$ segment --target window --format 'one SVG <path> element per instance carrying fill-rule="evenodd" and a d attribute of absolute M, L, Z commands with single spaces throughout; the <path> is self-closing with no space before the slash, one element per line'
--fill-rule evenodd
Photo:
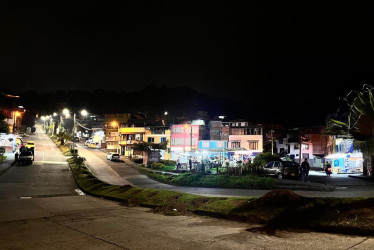
<path fill-rule="evenodd" d="M 232 128 L 231 131 L 231 135 L 244 135 L 244 129 L 242 128 Z"/>
<path fill-rule="evenodd" d="M 274 167 L 275 167 L 279 168 L 280 166 L 280 162 L 274 162 Z"/>
<path fill-rule="evenodd" d="M 173 138 L 171 141 L 171 145 L 174 146 L 180 146 L 184 145 L 184 139 L 182 138 Z"/>
<path fill-rule="evenodd" d="M 154 143 L 154 137 L 148 137 L 148 143 Z"/>
<path fill-rule="evenodd" d="M 238 141 L 234 142 L 231 142 L 231 147 L 234 148 L 240 148 L 240 142 Z"/>
<path fill-rule="evenodd" d="M 299 144 L 294 144 L 294 148 L 295 150 L 299 149 Z"/>
<path fill-rule="evenodd" d="M 167 141 L 167 138 L 166 137 L 162 137 L 161 136 L 160 141 L 163 142 Z"/>
<path fill-rule="evenodd" d="M 184 128 L 182 127 L 173 127 L 172 131 L 173 130 L 172 132 L 176 134 L 183 134 L 184 132 Z"/>
<path fill-rule="evenodd" d="M 222 141 L 217 141 L 216 144 L 217 148 L 224 148 L 224 142 Z"/>
<path fill-rule="evenodd" d="M 266 167 L 267 168 L 271 168 L 273 166 L 274 162 L 271 162 L 267 164 Z"/>
<path fill-rule="evenodd" d="M 309 154 L 307 153 L 303 153 L 302 156 L 303 159 L 309 159 Z"/>
<path fill-rule="evenodd" d="M 309 144 L 302 144 L 302 149 L 305 150 L 309 150 Z"/>
<path fill-rule="evenodd" d="M 258 148 L 258 141 L 248 141 L 249 143 L 249 149 L 252 150 L 257 150 Z"/>

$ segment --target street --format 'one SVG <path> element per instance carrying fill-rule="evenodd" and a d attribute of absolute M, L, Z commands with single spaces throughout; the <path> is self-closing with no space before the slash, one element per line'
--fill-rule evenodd
<path fill-rule="evenodd" d="M 126 159 L 122 158 L 125 162 L 113 162 L 106 159 L 106 153 L 97 149 L 90 149 L 84 146 L 81 142 L 78 146 L 79 153 L 87 159 L 87 165 L 95 174 L 98 178 L 109 183 L 116 184 L 121 180 L 117 178 L 120 177 L 128 183 L 135 186 L 147 188 L 161 189 L 210 196 L 240 196 L 262 196 L 270 190 L 236 189 L 213 188 L 193 187 L 188 187 L 174 186 L 160 183 L 149 178 L 129 166 L 135 166 L 137 165 Z M 323 191 L 301 190 L 292 190 L 296 193 L 306 197 L 374 197 L 374 183 L 366 180 L 348 177 L 348 174 L 332 174 L 329 178 L 324 172 L 316 171 L 310 171 L 309 182 L 314 183 L 327 184 L 336 186 L 336 190 L 332 192 Z M 301 184 L 301 181 L 284 180 L 283 182 L 293 185 Z M 89 159 L 97 159 L 101 164 L 88 164 L 93 161 Z M 108 172 L 115 170 L 115 176 L 108 176 Z"/>
<path fill-rule="evenodd" d="M 43 132 L 29 137 L 36 142 L 36 154 L 34 165 L 19 167 L 13 166 L 0 176 L 0 241 L 1 249 L 292 249 L 372 249 L 374 245 L 374 239 L 370 237 L 365 237 L 331 234 L 294 230 L 275 230 L 261 227 L 261 225 L 254 225 L 200 216 L 165 216 L 154 213 L 149 208 L 135 207 L 127 207 L 120 203 L 83 195 L 78 195 L 73 178 L 64 160 L 66 158 Z M 138 184 L 148 179 L 137 174 L 135 170 L 120 163 L 105 161 L 117 172 L 116 181 L 121 176 L 127 175 L 127 181 Z M 105 171 L 106 175 L 111 172 Z"/>

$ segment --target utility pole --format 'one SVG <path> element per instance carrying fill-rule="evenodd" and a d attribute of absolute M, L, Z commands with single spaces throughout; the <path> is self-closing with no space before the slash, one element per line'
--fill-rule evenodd
<path fill-rule="evenodd" d="M 302 156 L 301 153 L 302 155 L 302 144 L 303 138 L 300 134 L 300 138 L 299 153 L 299 164 L 301 164 L 301 160 Z"/>
<path fill-rule="evenodd" d="M 75 150 L 75 139 L 76 125 L 76 115 L 74 112 L 73 119 L 73 150 Z"/>
<path fill-rule="evenodd" d="M 271 153 L 273 156 L 274 152 L 273 153 L 274 149 L 273 151 L 274 148 L 273 143 L 274 145 L 273 140 L 273 132 L 275 131 L 271 130 L 270 133 L 271 131 Z"/>

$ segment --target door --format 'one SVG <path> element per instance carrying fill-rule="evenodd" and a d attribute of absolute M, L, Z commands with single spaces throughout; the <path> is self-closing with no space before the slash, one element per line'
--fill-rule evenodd
<path fill-rule="evenodd" d="M 274 162 L 270 162 L 268 163 L 264 166 L 264 170 L 265 174 L 271 174 L 272 169 Z"/>
<path fill-rule="evenodd" d="M 281 168 L 281 163 L 279 162 L 274 162 L 273 169 L 272 167 L 271 173 L 274 175 L 280 172 L 282 172 L 280 168 Z"/>

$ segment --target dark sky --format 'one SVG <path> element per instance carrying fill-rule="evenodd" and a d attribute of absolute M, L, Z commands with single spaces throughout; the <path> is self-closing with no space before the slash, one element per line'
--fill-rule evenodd
<path fill-rule="evenodd" d="M 0 12 L 1 37 L 0 42 L 0 83 L 2 87 L 20 90 L 52 91 L 59 89 L 80 89 L 91 90 L 99 88 L 133 91 L 142 89 L 145 85 L 186 86 L 214 96 L 224 96 L 244 100 L 250 109 L 276 117 L 280 114 L 298 119 L 304 116 L 320 118 L 337 109 L 339 96 L 344 96 L 350 89 L 360 89 L 363 83 L 373 83 L 374 42 L 372 36 L 374 24 L 372 9 L 367 6 L 351 1 L 346 4 L 336 1 L 231 1 L 222 2 L 216 1 L 171 1 L 167 2 L 149 1 L 76 1 L 72 2 L 54 1 L 40 3 L 29 2 L 1 4 Z"/>

